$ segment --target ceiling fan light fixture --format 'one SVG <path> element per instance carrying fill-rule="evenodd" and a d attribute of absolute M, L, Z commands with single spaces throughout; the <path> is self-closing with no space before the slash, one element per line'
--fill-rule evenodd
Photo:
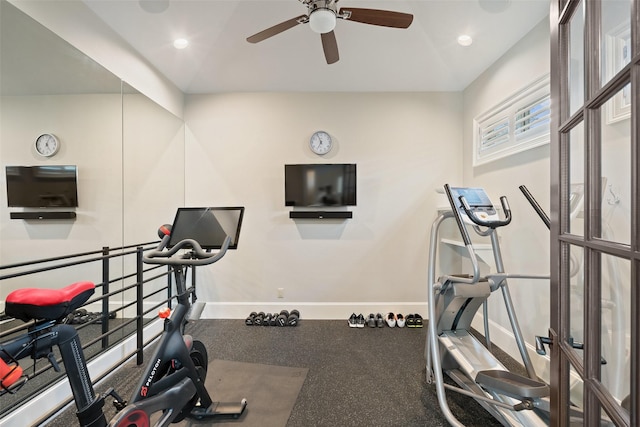
<path fill-rule="evenodd" d="M 311 30 L 319 34 L 322 34 L 330 32 L 335 28 L 336 24 L 336 15 L 334 11 L 330 9 L 326 8 L 319 8 L 311 12 L 309 16 L 309 23 Z"/>

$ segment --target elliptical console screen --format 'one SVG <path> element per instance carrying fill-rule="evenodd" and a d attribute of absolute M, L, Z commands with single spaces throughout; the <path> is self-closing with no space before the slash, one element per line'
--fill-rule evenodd
<path fill-rule="evenodd" d="M 454 199 L 456 206 L 464 221 L 473 224 L 473 223 L 467 216 L 459 200 L 459 196 L 463 196 L 469 206 L 471 211 L 475 213 L 477 217 L 483 220 L 498 220 L 497 212 L 493 204 L 485 191 L 481 188 L 471 188 L 451 187 L 450 189 L 453 200 Z"/>
<path fill-rule="evenodd" d="M 454 200 L 459 201 L 459 197 L 463 196 L 471 208 L 478 207 L 493 207 L 493 204 L 486 193 L 482 188 L 460 188 L 454 187 L 450 189 Z"/>
<path fill-rule="evenodd" d="M 227 235 L 231 237 L 231 241 L 228 249 L 237 249 L 240 232 L 244 211 L 244 207 L 184 207 L 178 209 L 172 227 L 168 248 L 172 247 L 182 240 L 187 239 L 192 239 L 198 242 L 204 250 L 221 249 Z"/>

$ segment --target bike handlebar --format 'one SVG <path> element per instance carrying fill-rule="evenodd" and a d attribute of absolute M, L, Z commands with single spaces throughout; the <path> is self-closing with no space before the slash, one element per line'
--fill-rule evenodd
<path fill-rule="evenodd" d="M 231 237 L 227 235 L 219 251 L 215 253 L 206 252 L 195 239 L 185 239 L 180 241 L 168 250 L 164 251 L 169 241 L 171 235 L 165 235 L 157 247 L 143 256 L 143 262 L 150 264 L 193 266 L 206 265 L 214 263 L 224 256 L 231 242 Z M 189 253 L 181 255 L 180 257 L 173 257 L 176 253 L 183 249 L 192 249 Z"/>

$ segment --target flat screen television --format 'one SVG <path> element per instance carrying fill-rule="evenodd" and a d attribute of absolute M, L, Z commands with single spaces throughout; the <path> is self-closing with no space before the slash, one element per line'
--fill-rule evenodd
<path fill-rule="evenodd" d="M 299 207 L 329 207 L 356 206 L 356 164 L 290 164 L 285 166 L 285 205 Z"/>
<path fill-rule="evenodd" d="M 8 207 L 43 208 L 69 208 L 78 206 L 77 187 L 77 167 L 73 165 L 44 165 L 40 166 L 6 166 L 6 183 Z"/>
<path fill-rule="evenodd" d="M 198 242 L 204 250 L 221 249 L 226 236 L 232 237 L 228 249 L 237 249 L 244 212 L 244 207 L 182 207 L 177 210 L 172 227 L 169 241 L 166 247 L 171 248 L 183 239 L 192 239 Z"/>

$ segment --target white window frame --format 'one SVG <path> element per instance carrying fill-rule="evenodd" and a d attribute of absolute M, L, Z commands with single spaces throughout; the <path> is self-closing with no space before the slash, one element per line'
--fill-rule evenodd
<path fill-rule="evenodd" d="M 479 166 L 536 147 L 550 143 L 550 96 L 549 73 L 525 87 L 474 119 L 473 124 L 474 128 L 473 145 L 474 151 L 473 166 Z M 526 129 L 522 131 L 522 120 L 518 116 L 520 111 L 532 109 L 541 107 L 542 119 L 539 123 L 529 122 L 525 124 Z M 504 131 L 508 128 L 508 132 Z"/>

